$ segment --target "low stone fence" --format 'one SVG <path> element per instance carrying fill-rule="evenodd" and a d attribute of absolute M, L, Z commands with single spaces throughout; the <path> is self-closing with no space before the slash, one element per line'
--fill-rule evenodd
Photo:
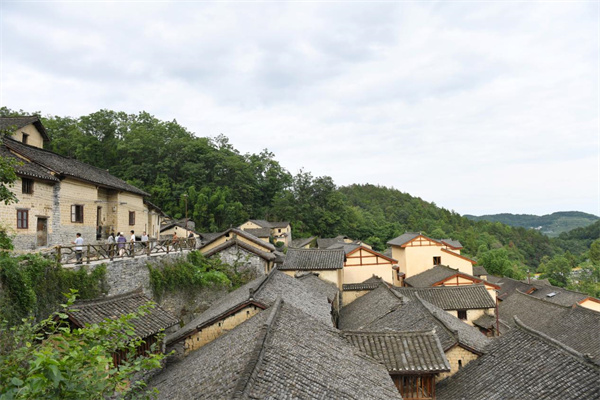
<path fill-rule="evenodd" d="M 130 242 L 110 244 L 91 244 L 62 246 L 62 245 L 55 246 L 55 256 L 58 262 L 63 265 L 84 263 L 89 264 L 94 261 L 110 260 L 128 258 L 133 258 L 137 256 L 148 256 L 156 254 L 165 254 L 182 252 L 185 250 L 193 250 L 197 248 L 197 241 L 193 238 L 180 239 L 174 240 L 170 239 L 158 240 L 150 240 L 146 242 Z M 78 252 L 76 248 L 83 249 Z"/>

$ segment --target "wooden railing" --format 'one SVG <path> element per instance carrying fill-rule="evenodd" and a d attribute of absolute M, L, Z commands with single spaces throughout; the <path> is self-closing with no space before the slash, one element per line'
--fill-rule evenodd
<path fill-rule="evenodd" d="M 89 263 L 93 261 L 104 260 L 110 260 L 126 258 L 132 258 L 138 256 L 156 254 L 165 254 L 187 250 L 192 250 L 196 249 L 196 239 L 192 238 L 186 239 L 183 238 L 175 240 L 171 239 L 157 240 L 150 240 L 147 242 L 132 242 L 109 244 L 92 244 L 82 245 L 56 246 L 56 258 L 59 263 L 63 264 L 68 264 Z M 76 248 L 82 247 L 80 258 L 78 261 Z"/>

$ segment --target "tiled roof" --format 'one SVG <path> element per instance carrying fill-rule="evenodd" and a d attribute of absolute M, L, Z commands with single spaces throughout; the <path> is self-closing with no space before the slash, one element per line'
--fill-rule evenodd
<path fill-rule="evenodd" d="M 500 289 L 498 293 L 498 297 L 501 301 L 505 299 L 516 291 L 518 290 L 525 293 L 534 286 L 527 283 L 510 278 L 506 277 L 498 278 L 493 276 L 489 276 L 488 279 L 489 282 L 499 285 Z"/>
<path fill-rule="evenodd" d="M 346 255 L 353 251 L 360 247 L 361 247 L 361 245 L 356 243 L 337 243 L 327 248 L 330 249 L 343 249 Z"/>
<path fill-rule="evenodd" d="M 473 266 L 473 274 L 474 276 L 479 277 L 483 275 L 485 276 L 489 275 L 488 273 L 483 266 L 475 265 L 477 266 Z"/>
<path fill-rule="evenodd" d="M 345 252 L 341 249 L 293 249 L 289 248 L 287 252 L 285 260 L 282 266 L 279 267 L 280 270 L 329 270 L 342 269 L 345 259 Z"/>
<path fill-rule="evenodd" d="M 401 246 L 421 235 L 420 233 L 412 232 L 407 232 L 387 242 L 388 245 L 392 246 Z"/>
<path fill-rule="evenodd" d="M 450 371 L 450 366 L 437 336 L 433 330 L 429 331 L 395 332 L 367 332 L 363 331 L 349 332 L 343 332 L 346 339 L 361 351 L 384 364 L 390 373 L 438 373 Z"/>
<path fill-rule="evenodd" d="M 44 141 L 48 141 L 49 138 L 45 129 L 38 116 L 23 116 L 21 117 L 0 117 L 0 130 L 17 130 L 21 128 L 30 124 L 33 124 L 42 136 Z M 14 132 L 10 132 L 11 134 Z"/>
<path fill-rule="evenodd" d="M 21 165 L 16 166 L 15 170 L 17 175 L 49 181 L 55 182 L 59 182 L 60 180 L 51 174 L 49 170 L 38 165 L 18 157 L 13 153 L 6 147 L 0 144 L 0 157 L 5 158 L 11 158 L 19 161 Z"/>
<path fill-rule="evenodd" d="M 144 196 L 150 196 L 144 191 L 139 189 L 112 175 L 107 171 L 57 154 L 46 150 L 31 146 L 25 145 L 6 136 L 4 143 L 8 148 L 32 161 L 34 163 L 55 172 L 60 175 L 69 176 L 96 184 L 101 186 L 126 191 Z"/>
<path fill-rule="evenodd" d="M 445 286 L 421 288 L 393 288 L 403 295 L 412 297 L 412 293 L 418 293 L 421 298 L 444 310 L 458 310 L 481 309 L 495 308 L 495 302 L 484 285 L 480 284 L 475 285 L 453 286 Z"/>
<path fill-rule="evenodd" d="M 471 362 L 451 377 L 440 382 L 436 388 L 437 400 L 492 400 L 515 399 L 525 400 L 564 399 L 598 399 L 600 392 L 599 380 L 600 369 L 576 352 L 541 333 L 519 324 L 516 329 L 493 341 L 486 354 Z"/>
<path fill-rule="evenodd" d="M 384 286 L 380 287 L 362 296 L 346 306 L 340 312 L 339 328 L 344 330 L 379 331 L 418 331 L 435 329 L 443 348 L 447 350 L 458 344 L 479 353 L 484 351 L 489 339 L 484 336 L 478 329 L 466 324 L 457 318 L 445 311 L 421 299 L 416 295 L 411 298 L 403 296 Z"/>
<path fill-rule="evenodd" d="M 404 282 L 408 284 L 413 287 L 427 287 L 452 276 L 461 273 L 458 269 L 454 269 L 447 266 L 437 265 L 418 274 L 405 279 Z"/>
<path fill-rule="evenodd" d="M 229 235 L 236 236 L 240 236 L 271 251 L 275 251 L 277 249 L 272 244 L 262 240 L 255 236 L 245 231 L 234 228 L 229 229 L 216 235 L 211 234 L 212 237 L 203 244 L 203 248 L 204 247 L 218 239 L 224 236 L 228 237 Z"/>
<path fill-rule="evenodd" d="M 77 301 L 73 307 L 74 311 L 68 313 L 71 319 L 80 326 L 87 324 L 92 324 L 99 323 L 107 319 L 115 319 L 128 314 L 137 312 L 141 306 L 145 306 L 150 303 L 154 306 L 146 314 L 135 318 L 130 321 L 135 330 L 135 334 L 141 338 L 145 338 L 177 324 L 179 321 L 170 313 L 163 309 L 144 295 L 141 289 L 139 289 L 128 293 L 120 295 L 90 300 Z"/>
<path fill-rule="evenodd" d="M 197 318 L 187 324 L 183 328 L 167 337 L 167 343 L 178 341 L 188 336 L 204 326 L 211 324 L 243 305 L 251 302 L 268 308 L 280 294 L 284 300 L 292 304 L 323 323 L 331 325 L 331 307 L 327 300 L 327 294 L 320 292 L 315 292 L 313 287 L 305 284 L 300 280 L 289 276 L 275 269 L 268 275 L 254 280 L 219 299 Z"/>
<path fill-rule="evenodd" d="M 589 297 L 589 295 L 578 292 L 568 290 L 563 288 L 550 285 L 543 285 L 539 286 L 534 283 L 536 290 L 530 293 L 531 296 L 554 303 L 566 306 L 572 306 Z"/>
<path fill-rule="evenodd" d="M 360 353 L 343 338 L 336 329 L 319 323 L 303 312 L 295 308 L 285 301 L 277 300 L 271 308 L 262 312 L 174 364 L 169 365 L 149 382 L 149 387 L 158 389 L 160 399 L 322 399 L 402 399 L 385 367 L 369 357 Z"/>
<path fill-rule="evenodd" d="M 600 325 L 600 313 L 580 306 L 570 307 L 552 303 L 517 291 L 499 304 L 499 315 L 502 321 L 512 327 L 516 325 L 513 317 L 517 317 L 524 323 L 567 345 L 580 352 L 590 354 L 594 361 L 600 365 L 600 335 L 597 330 Z"/>
<path fill-rule="evenodd" d="M 307 245 L 316 240 L 316 236 L 312 236 L 308 238 L 294 239 L 293 239 L 289 247 L 292 248 L 302 248 Z"/>
<path fill-rule="evenodd" d="M 452 239 L 441 239 L 439 241 L 447 245 L 456 249 L 460 249 L 464 247 L 463 246 L 460 242 L 460 241 Z"/>
<path fill-rule="evenodd" d="M 330 302 L 334 300 L 339 293 L 339 291 L 335 284 L 331 282 L 318 278 L 319 273 L 307 272 L 300 272 L 295 274 L 296 278 L 309 287 L 312 288 L 314 293 L 320 293 L 326 296 Z"/>
<path fill-rule="evenodd" d="M 262 227 L 263 228 L 285 228 L 289 225 L 289 221 L 278 221 L 274 222 L 263 220 L 251 219 L 250 222 L 252 222 Z"/>
<path fill-rule="evenodd" d="M 271 229 L 269 228 L 260 228 L 256 229 L 245 229 L 244 231 L 249 233 L 259 238 L 266 238 L 270 237 L 271 233 Z"/>
<path fill-rule="evenodd" d="M 369 329 L 370 324 L 398 308 L 404 303 L 405 299 L 391 291 L 385 285 L 380 285 L 375 289 L 350 303 L 340 310 L 339 329 L 352 331 L 357 330 Z"/>
<path fill-rule="evenodd" d="M 347 284 L 343 284 L 343 291 L 356 291 L 373 290 L 385 283 L 382 278 L 373 275 L 372 277 L 360 283 Z"/>
<path fill-rule="evenodd" d="M 264 260 L 271 261 L 275 260 L 278 257 L 272 252 L 268 252 L 262 251 L 251 245 L 240 240 L 237 239 L 237 238 L 226 241 L 218 246 L 215 247 L 204 253 L 203 252 L 204 256 L 209 257 L 235 245 L 264 259 Z"/>

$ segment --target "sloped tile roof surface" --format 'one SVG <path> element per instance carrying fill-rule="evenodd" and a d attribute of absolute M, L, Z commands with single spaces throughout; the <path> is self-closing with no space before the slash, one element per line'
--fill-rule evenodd
<path fill-rule="evenodd" d="M 328 302 L 326 293 L 315 292 L 314 288 L 304 283 L 300 280 L 289 276 L 275 269 L 268 275 L 254 280 L 217 300 L 201 315 L 187 324 L 181 329 L 167 337 L 167 343 L 179 340 L 194 332 L 198 328 L 216 321 L 238 307 L 252 300 L 266 307 L 270 306 L 279 295 L 286 301 L 307 313 L 317 320 L 323 323 L 331 325 L 331 307 Z M 251 298 L 250 291 L 254 292 Z"/>
<path fill-rule="evenodd" d="M 166 311 L 152 301 L 142 293 L 141 289 L 135 291 L 120 295 L 91 300 L 77 301 L 72 308 L 77 311 L 68 312 L 68 315 L 80 325 L 99 323 L 107 319 L 115 319 L 128 314 L 137 312 L 140 307 L 145 306 L 150 302 L 153 306 L 146 314 L 135 318 L 130 321 L 134 328 L 135 334 L 141 338 L 145 338 L 177 324 L 179 321 L 170 313 Z"/>
<path fill-rule="evenodd" d="M 392 332 L 359 332 L 343 332 L 346 339 L 361 351 L 384 364 L 390 373 L 406 372 L 413 373 L 438 373 L 450 370 L 450 366 L 437 336 L 434 331 Z"/>
<path fill-rule="evenodd" d="M 498 293 L 498 297 L 502 300 L 506 299 L 508 297 L 518 290 L 525 293 L 526 292 L 533 287 L 533 285 L 507 277 L 497 278 L 499 277 L 489 276 L 488 279 L 489 282 L 499 285 L 500 289 Z"/>
<path fill-rule="evenodd" d="M 316 239 L 313 235 L 312 237 L 307 238 L 293 239 L 289 247 L 292 248 L 301 248 L 307 245 L 312 242 Z"/>
<path fill-rule="evenodd" d="M 339 291 L 335 284 L 331 282 L 320 279 L 317 274 L 310 272 L 295 277 L 307 286 L 311 288 L 314 293 L 320 293 L 325 296 L 331 301 L 335 298 Z"/>
<path fill-rule="evenodd" d="M 413 287 L 427 287 L 432 285 L 435 283 L 445 279 L 459 273 L 458 269 L 454 269 L 447 266 L 437 265 L 432 268 L 413 276 L 405 279 L 406 283 Z M 469 275 L 460 273 L 464 275 Z"/>
<path fill-rule="evenodd" d="M 340 249 L 293 249 L 289 248 L 283 265 L 278 268 L 281 270 L 329 270 L 342 269 L 344 264 L 345 256 L 344 250 Z"/>
<path fill-rule="evenodd" d="M 539 286 L 534 284 L 537 289 L 530 294 L 531 296 L 554 303 L 566 306 L 572 306 L 589 297 L 589 295 L 578 292 L 568 290 L 563 288 L 550 285 L 543 285 Z"/>
<path fill-rule="evenodd" d="M 486 354 L 471 362 L 451 377 L 440 382 L 436 388 L 437 400 L 493 400 L 516 399 L 524 400 L 585 399 L 596 400 L 600 398 L 600 369 L 592 363 L 588 362 L 580 355 L 541 334 L 523 326 L 518 326 L 506 335 L 494 340 Z"/>
<path fill-rule="evenodd" d="M 465 346 L 479 353 L 483 352 L 489 341 L 478 329 L 466 324 L 447 312 L 421 299 L 416 295 L 412 298 L 403 296 L 384 286 L 380 287 L 362 296 L 346 306 L 340 312 L 339 328 L 344 330 L 377 331 L 422 331 L 435 329 L 437 335 L 445 351 L 457 344 Z"/>
<path fill-rule="evenodd" d="M 239 241 L 237 238 L 226 241 L 220 245 L 215 247 L 204 253 L 205 257 L 209 257 L 222 251 L 228 248 L 233 246 L 237 246 L 262 258 L 265 260 L 270 261 L 274 260 L 278 257 L 274 253 L 270 252 L 261 251 L 255 247 L 240 240 Z"/>
<path fill-rule="evenodd" d="M 23 116 L 21 117 L 0 117 L 0 130 L 14 130 L 19 129 L 26 126 L 30 124 L 34 124 L 36 128 L 40 133 L 45 141 L 50 140 L 45 129 L 38 116 Z M 11 134 L 14 132 L 10 132 Z"/>
<path fill-rule="evenodd" d="M 289 225 L 289 221 L 279 221 L 273 222 L 264 220 L 252 219 L 250 221 L 262 227 L 263 228 L 285 228 Z"/>
<path fill-rule="evenodd" d="M 475 285 L 455 286 L 445 286 L 421 288 L 393 288 L 398 292 L 403 295 L 412 297 L 414 293 L 418 293 L 421 298 L 444 310 L 458 310 L 481 309 L 495 308 L 495 302 L 484 285 L 480 284 Z"/>
<path fill-rule="evenodd" d="M 36 164 L 23 159 L 18 157 L 13 153 L 6 147 L 0 144 L 0 157 L 5 158 L 11 158 L 17 160 L 22 164 L 15 168 L 16 173 L 19 175 L 32 178 L 36 178 L 49 181 L 55 182 L 59 182 L 60 180 L 50 173 L 50 171 Z"/>
<path fill-rule="evenodd" d="M 25 145 L 8 137 L 4 139 L 4 144 L 13 151 L 25 157 L 33 162 L 59 174 L 76 178 L 110 188 L 126 191 L 144 196 L 149 196 L 149 194 L 139 189 L 112 175 L 107 171 L 57 154 L 46 150 L 31 146 Z"/>
<path fill-rule="evenodd" d="M 231 234 L 235 239 L 235 236 L 240 236 L 254 243 L 271 251 L 275 251 L 277 249 L 272 244 L 261 239 L 249 233 L 249 232 L 234 228 L 231 228 L 223 232 L 216 234 L 209 234 L 211 238 L 204 243 L 203 247 L 224 236 L 229 237 Z"/>
<path fill-rule="evenodd" d="M 407 232 L 387 242 L 388 245 L 401 246 L 417 237 L 421 235 L 420 233 L 414 232 Z"/>
<path fill-rule="evenodd" d="M 447 238 L 449 239 L 444 239 L 438 240 L 441 242 L 448 245 L 448 246 L 459 249 L 464 247 L 463 246 L 458 240 L 451 239 Z"/>
<path fill-rule="evenodd" d="M 518 291 L 499 304 L 499 314 L 502 321 L 512 327 L 517 326 L 513 317 L 518 317 L 523 323 L 582 353 L 590 355 L 596 363 L 600 365 L 600 313 L 580 306 L 572 307 L 563 306 L 545 301 Z"/>
<path fill-rule="evenodd" d="M 157 388 L 161 399 L 295 399 L 402 399 L 384 366 L 359 352 L 344 339 L 336 329 L 317 322 L 308 315 L 285 302 L 278 301 L 269 309 L 264 311 L 176 363 L 169 366 L 151 380 L 148 386 Z"/>
<path fill-rule="evenodd" d="M 473 275 L 479 277 L 477 276 L 487 275 L 485 276 L 489 275 L 488 273 L 483 266 L 475 265 L 477 266 L 473 266 Z"/>
<path fill-rule="evenodd" d="M 245 229 L 244 231 L 249 233 L 259 238 L 266 238 L 270 237 L 271 233 L 271 229 L 269 228 L 260 228 L 256 229 Z"/>
<path fill-rule="evenodd" d="M 383 285 L 379 285 L 377 288 L 355 300 L 340 310 L 339 328 L 343 330 L 369 330 L 370 325 L 375 321 L 383 317 L 394 310 L 398 308 L 403 304 L 404 300 L 401 296 L 396 295 Z"/>

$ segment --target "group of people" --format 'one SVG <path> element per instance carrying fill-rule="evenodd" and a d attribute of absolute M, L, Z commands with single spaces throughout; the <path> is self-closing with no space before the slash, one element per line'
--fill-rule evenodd
<path fill-rule="evenodd" d="M 109 253 L 112 257 L 115 245 L 115 243 L 117 248 L 119 256 L 124 256 L 126 251 L 128 241 L 124 235 L 123 232 L 119 232 L 116 238 L 114 232 L 111 232 L 107 239 L 107 243 L 109 247 Z M 136 240 L 135 232 L 132 229 L 130 232 L 131 234 L 129 242 L 130 244 L 130 250 L 133 251 Z M 141 244 L 143 247 L 147 247 L 149 240 L 148 234 L 144 231 L 141 236 Z"/>

